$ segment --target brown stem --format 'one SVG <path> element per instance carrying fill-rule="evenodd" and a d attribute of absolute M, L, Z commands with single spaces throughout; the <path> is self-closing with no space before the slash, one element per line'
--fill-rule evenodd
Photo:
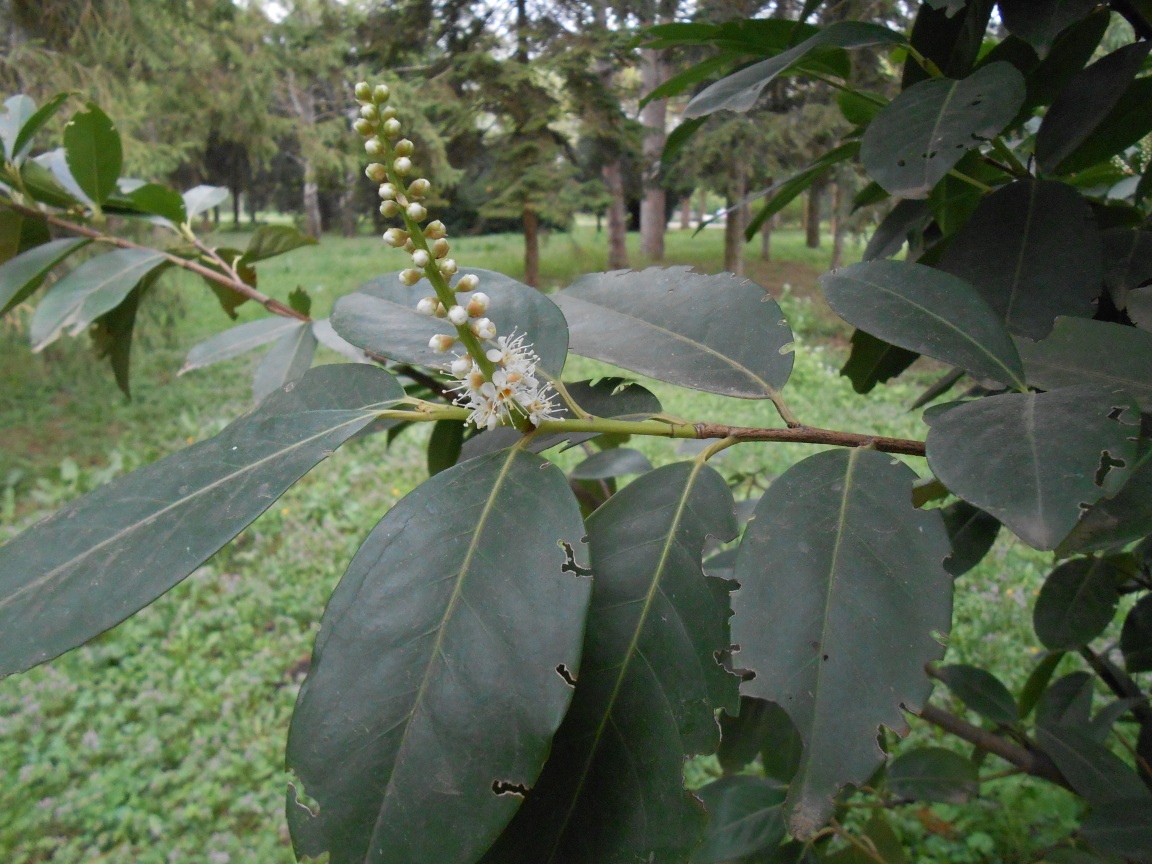
<path fill-rule="evenodd" d="M 1110 662 L 1085 646 L 1080 649 L 1081 654 L 1094 671 L 1116 696 L 1122 699 L 1141 699 L 1130 707 L 1133 715 L 1142 726 L 1152 723 L 1152 710 L 1145 695 L 1131 678 L 1118 669 Z"/>
<path fill-rule="evenodd" d="M 696 438 L 734 438 L 740 441 L 767 441 L 822 444 L 853 447 L 868 447 L 883 452 L 917 456 L 926 456 L 925 442 L 822 429 L 803 425 L 785 429 L 730 426 L 712 423 L 699 423 L 695 425 Z"/>
<path fill-rule="evenodd" d="M 1068 789 L 1072 787 L 1047 756 L 1016 745 L 996 734 L 972 724 L 931 704 L 925 706 L 918 712 L 912 712 L 924 720 L 1009 762 L 1029 774 L 1049 781 Z"/>
<path fill-rule="evenodd" d="M 71 233 L 121 248 L 157 251 L 173 264 L 223 286 L 247 298 L 259 303 L 271 313 L 287 317 L 309 322 L 311 318 L 268 296 L 240 280 L 169 252 L 155 249 L 120 238 L 104 234 L 96 230 L 14 202 L 6 201 L 5 206 L 24 215 L 42 219 L 48 223 Z"/>

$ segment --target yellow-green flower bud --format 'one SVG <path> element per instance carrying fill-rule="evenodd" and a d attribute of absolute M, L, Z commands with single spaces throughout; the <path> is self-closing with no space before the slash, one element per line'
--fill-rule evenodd
<path fill-rule="evenodd" d="M 386 103 L 390 97 L 390 91 L 386 84 L 377 84 L 371 94 L 372 99 L 377 103 Z"/>
<path fill-rule="evenodd" d="M 377 137 L 371 137 L 365 144 L 365 151 L 371 156 L 380 156 L 385 154 L 385 148 L 383 142 Z"/>
<path fill-rule="evenodd" d="M 391 228 L 384 232 L 383 239 L 386 244 L 394 248 L 402 247 L 410 238 L 407 232 L 398 228 Z"/>
<path fill-rule="evenodd" d="M 422 275 L 421 271 L 413 268 L 408 268 L 401 271 L 399 275 L 400 281 L 406 285 L 411 286 L 415 284 L 421 279 Z"/>
<path fill-rule="evenodd" d="M 408 216 L 415 221 L 419 222 L 424 220 L 427 216 L 427 210 L 423 205 L 414 202 L 408 205 L 406 211 Z"/>
<path fill-rule="evenodd" d="M 402 209 L 397 202 L 389 200 L 381 203 L 379 210 L 382 216 L 390 218 L 397 216 L 402 212 Z"/>
<path fill-rule="evenodd" d="M 387 177 L 386 169 L 384 165 L 377 162 L 373 162 L 368 165 L 365 170 L 365 175 L 374 182 L 381 183 L 385 181 Z"/>
<path fill-rule="evenodd" d="M 439 220 L 435 220 L 424 227 L 424 234 L 427 239 L 434 240 L 446 237 L 446 229 L 443 223 Z"/>
<path fill-rule="evenodd" d="M 427 179 L 421 178 L 413 181 L 409 184 L 407 192 L 408 196 L 414 199 L 419 199 L 425 197 L 430 190 L 431 184 Z"/>
<path fill-rule="evenodd" d="M 398 113 L 394 107 L 389 106 L 379 109 L 379 115 L 381 120 L 384 121 L 397 117 Z"/>
<path fill-rule="evenodd" d="M 363 81 L 356 83 L 354 90 L 355 96 L 358 100 L 365 101 L 369 100 L 372 96 L 372 89 L 367 82 Z"/>
<path fill-rule="evenodd" d="M 383 131 L 385 135 L 389 140 L 393 140 L 399 136 L 401 129 L 400 121 L 395 118 L 390 118 L 383 123 Z"/>
<path fill-rule="evenodd" d="M 394 161 L 394 168 L 397 173 L 402 176 L 406 175 L 412 171 L 413 166 L 410 159 L 402 156 Z"/>
<path fill-rule="evenodd" d="M 378 117 L 378 113 L 375 105 L 369 104 L 367 105 L 363 105 L 360 110 L 360 117 L 367 120 L 370 122 L 374 122 Z"/>
<path fill-rule="evenodd" d="M 450 276 L 456 273 L 458 269 L 457 264 L 454 259 L 446 258 L 439 262 L 438 267 L 441 273 L 446 276 Z"/>
<path fill-rule="evenodd" d="M 408 139 L 402 139 L 396 143 L 394 148 L 396 156 L 410 156 L 414 151 L 414 146 L 412 141 Z"/>
<path fill-rule="evenodd" d="M 359 134 L 366 137 L 374 134 L 375 130 L 375 124 L 363 118 L 358 118 L 353 124 L 354 130 Z"/>
<path fill-rule="evenodd" d="M 438 259 L 446 256 L 450 248 L 448 241 L 444 238 L 439 238 L 434 241 L 431 247 L 434 257 Z"/>

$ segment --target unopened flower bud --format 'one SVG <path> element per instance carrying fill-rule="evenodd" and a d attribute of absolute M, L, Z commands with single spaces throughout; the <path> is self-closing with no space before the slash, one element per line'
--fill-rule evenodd
<path fill-rule="evenodd" d="M 407 193 L 410 198 L 417 199 L 422 198 L 426 196 L 430 190 L 432 184 L 426 179 L 420 178 L 413 181 L 408 187 Z"/>
<path fill-rule="evenodd" d="M 447 312 L 448 320 L 455 325 L 461 326 L 468 322 L 469 314 L 463 307 L 457 305 L 453 305 Z"/>
<path fill-rule="evenodd" d="M 476 289 L 479 284 L 479 278 L 474 274 L 466 274 L 460 278 L 455 288 L 457 292 L 471 291 Z"/>
<path fill-rule="evenodd" d="M 435 313 L 438 301 L 433 297 L 425 297 L 417 303 L 416 310 L 419 314 L 431 317 Z"/>
<path fill-rule="evenodd" d="M 445 353 L 452 348 L 456 341 L 455 337 L 449 335 L 439 334 L 432 337 L 428 344 L 430 349 L 438 353 Z"/>
<path fill-rule="evenodd" d="M 398 191 L 394 185 L 390 183 L 385 182 L 380 185 L 378 192 L 380 198 L 386 200 L 395 200 Z"/>
<path fill-rule="evenodd" d="M 383 239 L 386 244 L 394 248 L 400 248 L 410 238 L 407 232 L 397 228 L 391 228 L 384 232 Z"/>
<path fill-rule="evenodd" d="M 375 162 L 369 164 L 365 170 L 365 174 L 370 181 L 381 183 L 385 181 L 387 176 L 385 165 Z"/>
<path fill-rule="evenodd" d="M 375 131 L 375 124 L 363 118 L 358 118 L 353 124 L 354 131 L 363 136 L 371 136 Z"/>
<path fill-rule="evenodd" d="M 390 118 L 383 123 L 383 133 L 391 140 L 399 136 L 401 129 L 401 123 L 395 118 Z"/>
<path fill-rule="evenodd" d="M 410 286 L 416 284 L 421 278 L 423 274 L 418 269 L 408 268 L 401 271 L 399 275 L 400 281 L 406 285 Z"/>
<path fill-rule="evenodd" d="M 450 248 L 448 242 L 445 238 L 439 238 L 432 243 L 432 250 L 433 256 L 438 259 L 446 256 Z"/>
<path fill-rule="evenodd" d="M 377 84 L 371 93 L 371 98 L 377 103 L 382 103 L 387 102 L 390 97 L 390 91 L 386 84 Z"/>
<path fill-rule="evenodd" d="M 419 268 L 424 268 L 430 263 L 431 258 L 428 252 L 419 249 L 412 253 L 412 260 L 414 265 Z"/>
<path fill-rule="evenodd" d="M 454 259 L 447 258 L 441 260 L 438 265 L 441 273 L 446 276 L 450 276 L 456 273 L 458 269 L 457 264 Z"/>
<path fill-rule="evenodd" d="M 379 108 L 379 115 L 382 122 L 397 117 L 397 110 L 393 107 L 389 107 Z"/>
<path fill-rule="evenodd" d="M 362 81 L 357 83 L 356 84 L 354 90 L 355 96 L 358 100 L 367 101 L 372 97 L 372 89 L 367 82 Z"/>
<path fill-rule="evenodd" d="M 495 338 L 496 330 L 494 323 L 488 318 L 482 318 L 471 323 L 470 328 L 474 334 L 480 339 L 491 339 Z"/>
<path fill-rule="evenodd" d="M 379 208 L 380 215 L 391 218 L 399 215 L 402 209 L 397 202 L 389 200 L 382 202 Z"/>
<path fill-rule="evenodd" d="M 407 253 L 412 254 L 416 251 L 416 247 L 410 236 L 405 242 L 403 248 Z"/>
<path fill-rule="evenodd" d="M 412 141 L 408 139 L 402 139 L 395 144 L 395 152 L 397 156 L 410 156 L 414 151 L 414 145 Z"/>
<path fill-rule="evenodd" d="M 378 112 L 376 106 L 371 104 L 363 105 L 360 110 L 360 117 L 370 122 L 376 121 L 378 117 Z"/>
<path fill-rule="evenodd" d="M 394 169 L 399 175 L 403 176 L 411 172 L 413 167 L 411 160 L 407 157 L 401 156 L 394 161 Z"/>
<path fill-rule="evenodd" d="M 469 300 L 466 310 L 469 316 L 474 317 L 478 317 L 482 316 L 487 312 L 490 301 L 489 296 L 482 292 L 476 292 Z"/>
<path fill-rule="evenodd" d="M 427 209 L 422 205 L 416 202 L 409 204 L 406 210 L 408 216 L 415 221 L 423 221 L 427 216 Z"/>
<path fill-rule="evenodd" d="M 374 136 L 366 141 L 365 146 L 366 152 L 371 156 L 382 156 L 385 152 L 385 148 L 383 143 L 379 138 Z"/>
<path fill-rule="evenodd" d="M 439 220 L 435 220 L 424 227 L 424 234 L 427 239 L 434 240 L 446 237 L 446 229 L 443 223 Z"/>
<path fill-rule="evenodd" d="M 466 354 L 453 360 L 450 366 L 450 372 L 456 379 L 461 379 L 470 371 L 472 364 L 471 356 Z"/>

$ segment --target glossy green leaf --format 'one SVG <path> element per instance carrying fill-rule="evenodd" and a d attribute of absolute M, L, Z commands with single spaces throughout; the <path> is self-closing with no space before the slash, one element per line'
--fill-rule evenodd
<path fill-rule="evenodd" d="M 889 790 L 898 797 L 911 800 L 957 804 L 964 804 L 977 794 L 979 779 L 975 764 L 970 760 L 951 750 L 938 747 L 921 747 L 901 754 L 888 765 L 886 777 Z"/>
<path fill-rule="evenodd" d="M 908 240 L 910 234 L 924 229 L 932 216 L 926 201 L 908 199 L 899 201 L 889 212 L 872 233 L 863 254 L 863 260 L 868 261 L 896 256 Z"/>
<path fill-rule="evenodd" d="M 1038 638 L 1049 650 L 1072 650 L 1085 645 L 1100 635 L 1112 620 L 1119 600 L 1118 587 L 1127 575 L 1108 557 L 1075 558 L 1062 564 L 1050 573 L 1041 589 L 1033 610 L 1033 624 Z"/>
<path fill-rule="evenodd" d="M 1036 738 L 1042 749 L 1047 753 L 1074 790 L 1096 808 L 1103 808 L 1126 799 L 1141 799 L 1148 810 L 1152 811 L 1152 793 L 1143 784 L 1132 768 L 1102 744 L 1095 741 L 1082 729 L 1069 725 L 1058 724 L 1054 725 L 1039 725 L 1036 731 Z"/>
<path fill-rule="evenodd" d="M 1146 42 L 1136 42 L 1114 51 L 1080 72 L 1063 89 L 1048 109 L 1036 137 L 1036 158 L 1041 171 L 1051 173 L 1086 140 L 1114 108 L 1137 73 L 1152 47 Z"/>
<path fill-rule="evenodd" d="M 330 350 L 335 352 L 351 362 L 364 363 L 373 362 L 364 351 L 350 344 L 336 333 L 328 319 L 313 319 L 312 324 L 313 331 L 319 343 Z"/>
<path fill-rule="evenodd" d="M 89 244 L 90 240 L 79 238 L 67 238 L 51 241 L 35 247 L 12 258 L 0 265 L 0 315 L 5 314 L 32 294 L 40 285 L 53 268 L 70 255 Z"/>
<path fill-rule="evenodd" d="M 945 569 L 954 577 L 959 577 L 973 568 L 988 554 L 999 532 L 1000 523 L 996 518 L 964 501 L 957 501 L 940 509 L 952 548 L 952 553 L 944 562 Z"/>
<path fill-rule="evenodd" d="M 867 125 L 887 102 L 885 98 L 873 94 L 847 89 L 838 92 L 836 98 L 837 104 L 846 120 L 853 125 L 860 126 Z"/>
<path fill-rule="evenodd" d="M 999 0 L 998 4 L 1004 25 L 1011 33 L 1032 45 L 1040 58 L 1046 57 L 1059 35 L 1067 28 L 1087 17 L 1099 4 L 1094 0 L 1051 0 L 1045 3 L 1039 3 L 1034 0 Z"/>
<path fill-rule="evenodd" d="M 41 106 L 23 123 L 11 144 L 9 158 L 17 164 L 21 163 L 30 148 L 35 135 L 51 120 L 72 94 L 68 92 L 62 92 L 54 95 Z"/>
<path fill-rule="evenodd" d="M 398 273 L 390 273 L 363 284 L 355 292 L 337 300 L 330 320 L 337 333 L 352 344 L 373 354 L 406 363 L 435 368 L 444 367 L 445 355 L 434 352 L 428 346 L 429 339 L 438 333 L 448 333 L 454 328 L 443 320 L 418 314 L 415 308 L 420 299 L 436 294 L 425 277 L 411 287 L 399 282 Z M 494 271 L 469 268 L 480 280 L 479 290 L 489 295 L 494 316 L 501 335 L 506 336 L 514 329 L 526 335 L 540 359 L 540 368 L 552 378 L 560 376 L 568 349 L 568 332 L 563 315 L 550 298 L 535 289 Z M 470 294 L 457 295 L 465 305 Z"/>
<path fill-rule="evenodd" d="M 429 476 L 433 476 L 455 465 L 459 460 L 464 437 L 465 425 L 461 420 L 439 420 L 433 426 L 427 450 L 427 468 Z"/>
<path fill-rule="evenodd" d="M 1018 718 L 1018 709 L 1015 701 L 1008 689 L 996 676 L 984 669 L 968 665 L 954 664 L 941 667 L 936 670 L 936 677 L 948 686 L 949 690 L 971 710 L 996 723 L 1007 725 L 1014 724 Z"/>
<path fill-rule="evenodd" d="M 571 709 L 555 739 L 545 770 L 507 831 L 482 861 L 504 864 L 598 864 L 609 861 L 686 860 L 703 835 L 706 814 L 681 784 L 684 757 L 714 751 L 718 743 L 715 709 L 736 709 L 738 679 L 723 669 L 718 657 L 728 647 L 726 584 L 708 579 L 701 570 L 701 552 L 707 535 L 730 540 L 737 530 L 731 493 L 720 475 L 702 463 L 681 463 L 663 467 L 632 482 L 593 513 L 587 524 L 593 579 L 593 594 L 584 646 L 584 663 Z"/>
<path fill-rule="evenodd" d="M 260 226 L 251 236 L 243 256 L 243 261 L 250 264 L 281 255 L 307 245 L 316 245 L 317 239 L 308 235 L 291 226 Z"/>
<path fill-rule="evenodd" d="M 252 389 L 254 403 L 258 404 L 289 382 L 298 379 L 310 368 L 317 343 L 310 322 L 294 321 L 295 327 L 279 337 L 260 361 L 253 378 Z"/>
<path fill-rule="evenodd" d="M 734 717 L 724 712 L 720 715 L 721 740 L 717 755 L 722 768 L 729 773 L 736 773 L 759 754 L 762 758 L 762 767 L 765 775 L 784 783 L 790 782 L 800 763 L 803 743 L 790 718 L 780 706 L 772 702 L 747 696 L 740 696 L 739 714 Z M 737 550 L 728 550 L 725 554 L 731 553 L 734 562 Z"/>
<path fill-rule="evenodd" d="M 1152 132 L 1152 79 L 1140 78 L 1131 83 L 1107 115 L 1084 142 L 1060 162 L 1053 173 L 1065 174 L 1078 172 L 1121 155 Z"/>
<path fill-rule="evenodd" d="M 1086 727 L 1090 721 L 1095 683 L 1094 677 L 1086 672 L 1075 672 L 1062 677 L 1045 690 L 1036 705 L 1036 721 L 1038 726 L 1052 727 L 1059 725 L 1078 727 Z"/>
<path fill-rule="evenodd" d="M 581 646 L 591 581 L 575 572 L 568 554 L 582 555 L 583 524 L 562 472 L 540 457 L 517 448 L 472 460 L 439 473 L 399 502 L 367 537 L 328 603 L 316 641 L 311 669 L 298 697 L 287 744 L 287 764 L 319 806 L 316 813 L 296 803 L 295 789 L 289 791 L 288 820 L 298 855 L 329 850 L 332 862 L 434 862 L 470 864 L 491 844 L 533 786 L 549 751 L 549 743 L 573 696 L 572 682 L 580 674 Z"/>
<path fill-rule="evenodd" d="M 1152 861 L 1152 803 L 1145 794 L 1127 798 L 1111 800 L 1106 806 L 1095 808 L 1080 826 L 1080 833 L 1088 843 L 1104 852 L 1125 856 L 1127 860 L 1147 864 Z"/>
<path fill-rule="evenodd" d="M 193 347 L 188 354 L 180 374 L 236 357 L 256 348 L 274 341 L 296 329 L 302 323 L 293 318 L 274 316 L 253 321 L 228 329 Z"/>
<path fill-rule="evenodd" d="M 1152 232 L 1120 227 L 1101 232 L 1105 266 L 1103 277 L 1114 303 L 1120 309 L 1125 308 L 1128 292 L 1152 280 Z"/>
<path fill-rule="evenodd" d="M 757 284 L 726 274 L 707 276 L 692 273 L 688 267 L 588 274 L 554 297 L 568 321 L 574 352 L 675 384 L 741 398 L 772 398 L 785 385 L 792 368 L 792 332 L 774 300 Z"/>
<path fill-rule="evenodd" d="M 788 204 L 830 172 L 836 164 L 855 158 L 859 151 L 859 141 L 848 141 L 824 153 L 806 167 L 794 175 L 773 185 L 767 192 L 767 200 L 745 228 L 745 239 L 751 240 L 767 220 L 785 209 Z"/>
<path fill-rule="evenodd" d="M 227 188 L 205 185 L 199 185 L 182 193 L 188 220 L 192 220 L 201 214 L 223 203 L 230 194 Z"/>
<path fill-rule="evenodd" d="M 943 9 L 933 9 L 923 4 L 917 13 L 910 36 L 910 43 L 921 55 L 934 63 L 949 78 L 961 78 L 970 73 L 978 57 L 994 4 L 994 0 L 969 0 L 958 14 L 950 15 Z M 905 60 L 900 86 L 905 90 L 918 82 L 928 79 L 930 75 L 914 57 L 910 56 Z"/>
<path fill-rule="evenodd" d="M 4 104 L 5 112 L 0 115 L 0 140 L 3 144 L 3 156 L 5 160 L 14 161 L 18 151 L 15 145 L 20 131 L 36 113 L 35 101 L 28 96 L 23 94 L 18 94 L 7 99 Z"/>
<path fill-rule="evenodd" d="M 1049 390 L 1083 384 L 1096 384 L 1102 387 L 1121 388 L 1134 397 L 1142 411 L 1152 411 L 1152 333 L 1114 323 L 1074 317 L 1062 317 L 1057 319 L 1050 335 L 1037 343 L 1021 340 L 1017 344 L 1023 359 L 1028 383 L 1037 388 Z"/>
<path fill-rule="evenodd" d="M 953 235 L 966 224 L 982 200 L 986 192 L 969 181 L 950 173 L 939 181 L 929 195 L 927 201 L 933 219 L 942 234 L 947 237 Z M 964 155 L 956 166 L 955 171 L 988 187 L 998 187 L 1013 180 L 1011 176 L 987 162 L 978 150 L 971 150 Z"/>
<path fill-rule="evenodd" d="M 329 366 L 316 370 L 294 387 L 265 402 L 259 410 L 232 423 L 221 434 L 110 483 L 71 503 L 0 548 L 0 676 L 22 671 L 76 647 L 137 612 L 191 573 L 275 501 L 286 489 L 372 419 L 376 410 L 403 396 L 400 386 L 387 373 L 364 366 Z"/>
<path fill-rule="evenodd" d="M 836 48 L 856 48 L 900 45 L 906 41 L 904 36 L 883 26 L 862 22 L 845 21 L 831 24 L 799 44 L 773 57 L 747 67 L 726 77 L 704 89 L 690 101 L 684 112 L 686 118 L 706 116 L 720 110 L 747 111 L 754 106 L 765 88 L 778 76 L 792 69 L 811 55 Z"/>
<path fill-rule="evenodd" d="M 653 467 L 645 455 L 638 450 L 620 447 L 600 451 L 587 458 L 572 470 L 571 475 L 572 479 L 594 480 L 605 479 L 632 474 L 642 474 L 651 471 Z"/>
<path fill-rule="evenodd" d="M 68 208 L 80 204 L 81 200 L 61 185 L 48 165 L 58 156 L 62 163 L 63 153 L 62 149 L 24 161 L 20 168 L 20 173 L 23 184 L 33 198 L 40 202 L 53 207 Z"/>
<path fill-rule="evenodd" d="M 1045 653 L 1030 674 L 1021 690 L 1018 702 L 1019 715 L 1021 719 L 1026 719 L 1030 714 L 1046 691 L 1053 675 L 1064 656 L 1064 652 Z"/>
<path fill-rule="evenodd" d="M 708 826 L 702 844 L 691 856 L 691 864 L 721 864 L 779 845 L 786 835 L 782 810 L 787 788 L 776 781 L 746 775 L 721 778 L 698 789 L 696 793 L 702 801 L 709 814 Z"/>
<path fill-rule="evenodd" d="M 1125 659 L 1125 667 L 1129 674 L 1152 671 L 1152 594 L 1145 594 L 1129 611 L 1125 619 L 1121 632 L 1120 647 Z"/>
<path fill-rule="evenodd" d="M 39 351 L 58 338 L 66 328 L 74 336 L 84 331 L 95 319 L 118 306 L 143 277 L 167 261 L 162 252 L 144 248 L 117 249 L 85 261 L 55 283 L 37 306 L 30 325 L 30 335 L 34 351 Z"/>
<path fill-rule="evenodd" d="M 849 357 L 840 373 L 851 381 L 855 392 L 862 394 L 870 392 L 877 384 L 885 382 L 901 374 L 920 356 L 914 352 L 895 346 L 864 331 L 857 329 L 851 338 L 851 349 Z"/>
<path fill-rule="evenodd" d="M 114 193 L 104 202 L 106 212 L 142 213 L 160 217 L 177 226 L 187 220 L 182 195 L 169 187 L 154 183 L 141 183 L 134 186 L 128 191 Z"/>
<path fill-rule="evenodd" d="M 1136 454 L 1129 427 L 1118 416 L 1130 410 L 1129 397 L 1092 386 L 1078 386 L 1037 394 L 1002 394 L 959 405 L 936 417 L 927 437 L 927 457 L 933 473 L 956 495 L 991 514 L 1037 550 L 1055 549 L 1074 527 L 1084 507 L 1092 504 L 1123 482 L 1124 470 L 1102 471 L 1102 459 L 1107 453 L 1111 464 L 1133 465 Z"/>
<path fill-rule="evenodd" d="M 877 260 L 860 263 L 825 274 L 819 279 L 824 295 L 832 310 L 855 326 L 894 345 L 932 357 L 964 369 L 974 376 L 987 378 L 1024 389 L 1024 369 L 1010 335 L 998 315 L 971 286 L 954 276 L 923 265 L 901 261 Z"/>
<path fill-rule="evenodd" d="M 0 265 L 19 254 L 25 219 L 23 215 L 7 208 L 0 208 Z"/>
<path fill-rule="evenodd" d="M 65 157 L 72 176 L 87 196 L 98 204 L 102 204 L 116 188 L 122 164 L 122 147 L 119 133 L 110 118 L 95 103 L 88 103 L 87 110 L 74 115 L 65 127 L 63 136 Z"/>
<path fill-rule="evenodd" d="M 940 78 L 919 82 L 903 92 L 877 115 L 864 133 L 860 153 L 861 161 L 873 179 L 892 194 L 904 198 L 926 198 L 932 189 L 980 140 L 996 137 L 1015 116 L 1025 97 L 1024 81 L 1018 70 L 1006 63 L 995 63 L 983 67 L 962 81 Z"/>
<path fill-rule="evenodd" d="M 1004 319 L 1012 332 L 1035 340 L 1048 335 L 1057 316 L 1064 315 L 1091 318 L 1103 276 L 1102 247 L 1098 232 L 1093 228 L 1090 208 L 1078 192 L 1063 184 L 1051 181 L 1020 181 L 998 189 L 983 200 L 965 226 L 956 234 L 940 261 L 940 268 L 962 278 L 975 288 Z"/>
<path fill-rule="evenodd" d="M 153 287 L 160 276 L 167 268 L 162 266 L 149 273 L 129 294 L 121 304 L 95 321 L 92 330 L 93 343 L 98 357 L 108 359 L 118 386 L 127 398 L 131 398 L 130 375 L 131 346 L 139 304 L 146 293 Z"/>
<path fill-rule="evenodd" d="M 906 729 L 901 704 L 913 709 L 925 702 L 931 688 L 922 667 L 944 651 L 932 634 L 948 632 L 951 619 L 952 580 L 941 566 L 950 549 L 938 514 L 913 509 L 909 491 L 916 478 L 912 470 L 880 452 L 865 450 L 823 452 L 798 463 L 773 482 L 757 507 L 741 544 L 734 575 L 741 587 L 733 597 L 734 666 L 756 673 L 741 686 L 744 693 L 776 702 L 789 713 L 806 745 L 803 760 L 791 787 L 788 804 L 790 832 L 800 840 L 813 835 L 832 813 L 832 798 L 843 784 L 865 782 L 884 758 L 876 743 L 878 726 Z"/>
<path fill-rule="evenodd" d="M 311 311 L 312 301 L 310 294 L 301 286 L 298 286 L 289 293 L 288 298 L 289 307 L 295 311 L 305 316 L 309 316 Z"/>
<path fill-rule="evenodd" d="M 900 840 L 883 811 L 875 809 L 864 827 L 861 845 L 850 844 L 836 853 L 823 855 L 820 859 L 823 864 L 898 864 L 908 864 L 908 859 Z"/>

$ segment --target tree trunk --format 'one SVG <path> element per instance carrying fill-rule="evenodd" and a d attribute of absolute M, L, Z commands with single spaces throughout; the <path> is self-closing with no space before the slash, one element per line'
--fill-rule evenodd
<path fill-rule="evenodd" d="M 707 209 L 707 191 L 705 188 L 701 188 L 698 193 L 698 226 L 703 224 L 708 216 Z"/>
<path fill-rule="evenodd" d="M 771 238 L 772 232 L 775 226 L 776 216 L 774 215 L 763 222 L 761 229 L 761 259 L 767 261 L 771 261 Z"/>
<path fill-rule="evenodd" d="M 311 162 L 306 160 L 304 168 L 303 205 L 305 220 L 305 233 L 317 238 L 321 237 L 322 229 L 322 220 L 320 206 L 318 184 L 316 180 Z"/>
<path fill-rule="evenodd" d="M 807 203 L 805 224 L 806 230 L 806 244 L 808 248 L 816 249 L 821 247 L 821 200 L 826 183 L 825 179 L 819 179 L 811 186 L 807 194 Z"/>
<path fill-rule="evenodd" d="M 241 222 L 241 192 L 239 188 L 230 189 L 232 195 L 233 225 L 234 229 L 239 229 Z"/>
<path fill-rule="evenodd" d="M 686 231 L 691 229 L 691 195 L 686 195 L 681 202 L 681 211 L 680 230 Z"/>
<path fill-rule="evenodd" d="M 650 101 L 640 112 L 640 121 L 645 130 L 642 149 L 644 167 L 642 177 L 643 194 L 640 217 L 641 253 L 653 261 L 662 261 L 664 256 L 664 235 L 666 227 L 666 207 L 665 192 L 661 185 L 661 166 L 660 159 L 666 138 L 667 99 Z M 642 86 L 645 93 L 657 88 L 667 77 L 667 69 L 659 51 L 645 49 L 641 51 L 641 64 Z"/>
<path fill-rule="evenodd" d="M 744 275 L 744 219 L 746 208 L 742 206 L 737 206 L 728 213 L 725 229 L 725 244 L 724 269 L 736 275 Z M 738 168 L 733 177 L 726 205 L 731 208 L 746 196 L 746 178 L 743 170 Z"/>
<path fill-rule="evenodd" d="M 345 190 L 340 197 L 341 219 L 341 228 L 342 236 L 348 238 L 355 237 L 357 217 L 355 205 L 357 182 L 357 176 L 355 172 L 348 171 L 345 178 Z"/>
<path fill-rule="evenodd" d="M 524 281 L 527 285 L 538 288 L 539 284 L 539 226 L 537 214 L 530 207 L 526 206 L 523 211 L 523 230 L 525 245 L 524 270 Z"/>
<path fill-rule="evenodd" d="M 843 266 L 845 236 L 847 232 L 846 215 L 842 211 L 846 197 L 840 183 L 836 182 L 832 185 L 831 194 L 831 211 L 833 246 L 830 269 L 837 269 Z"/>
<path fill-rule="evenodd" d="M 628 258 L 626 245 L 627 215 L 621 160 L 617 158 L 602 167 L 602 176 L 610 196 L 610 202 L 607 215 L 608 233 L 608 256 L 607 267 L 611 270 L 628 268 Z"/>

